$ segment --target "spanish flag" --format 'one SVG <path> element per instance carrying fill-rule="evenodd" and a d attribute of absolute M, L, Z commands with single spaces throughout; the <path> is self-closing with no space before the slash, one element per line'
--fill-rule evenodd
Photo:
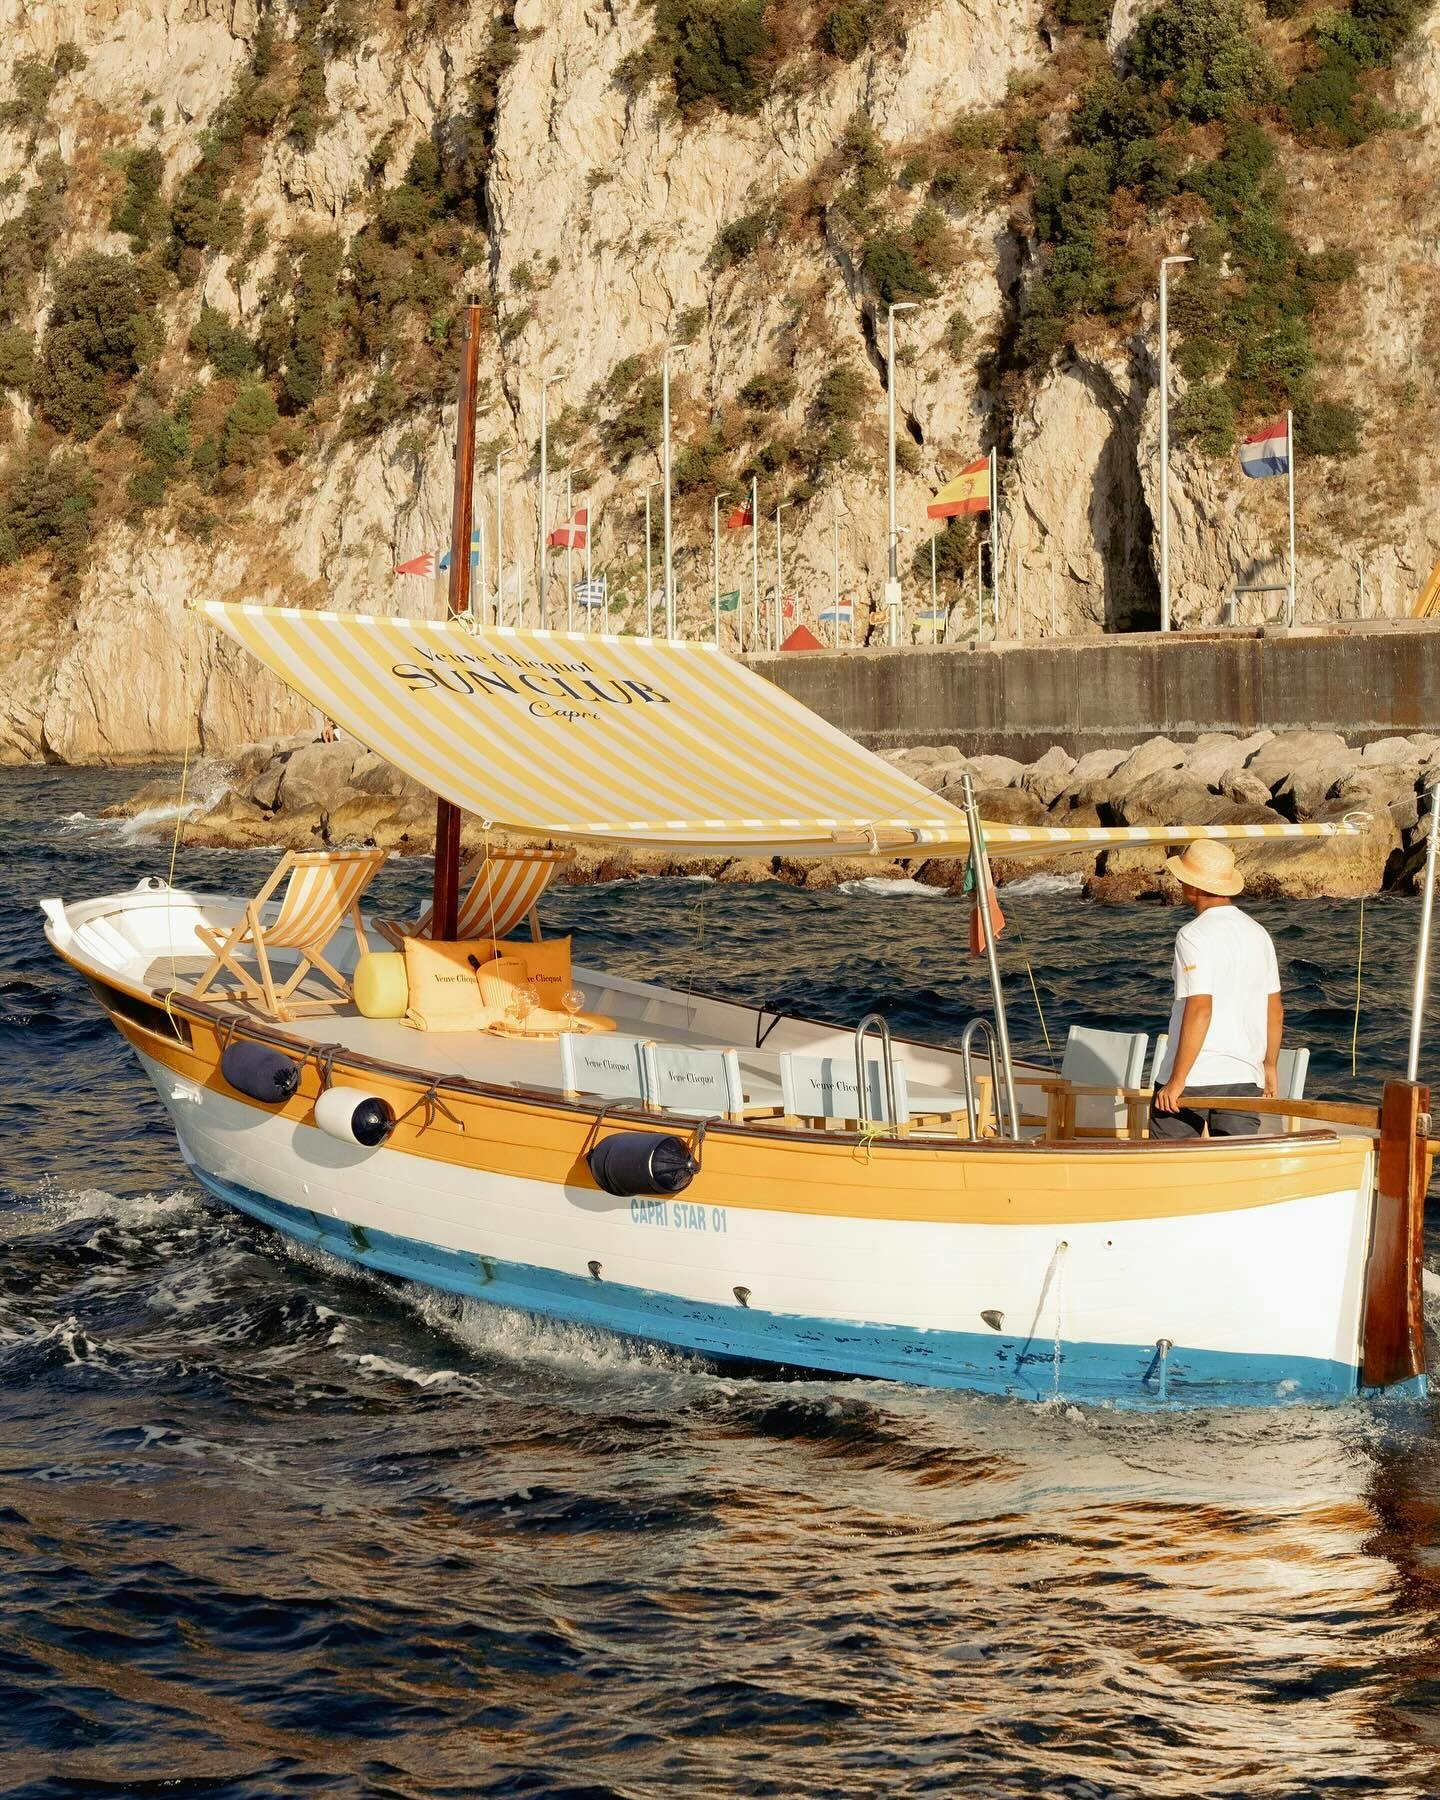
<path fill-rule="evenodd" d="M 982 456 L 962 470 L 959 475 L 941 488 L 927 509 L 927 517 L 945 519 L 986 512 L 990 509 L 990 458 Z"/>

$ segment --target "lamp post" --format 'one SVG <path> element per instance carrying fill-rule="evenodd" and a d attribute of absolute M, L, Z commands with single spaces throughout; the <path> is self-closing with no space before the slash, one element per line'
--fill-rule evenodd
<path fill-rule="evenodd" d="M 1168 279 L 1169 269 L 1194 261 L 1193 256 L 1180 254 L 1162 258 L 1159 265 L 1159 383 L 1160 387 L 1159 472 L 1161 632 L 1169 632 L 1171 628 L 1169 561 L 1169 519 L 1168 496 L 1169 432 Z"/>
<path fill-rule="evenodd" d="M 893 645 L 898 643 L 898 609 L 900 598 L 896 521 L 896 438 L 894 352 L 895 344 L 894 322 L 897 312 L 915 309 L 918 303 L 893 303 L 887 310 L 887 574 L 885 601 L 887 612 L 887 641 Z"/>
<path fill-rule="evenodd" d="M 750 486 L 750 504 L 752 551 L 752 619 L 751 648 L 752 652 L 759 647 L 760 640 L 759 619 L 759 552 L 758 529 L 758 480 L 753 474 Z"/>
<path fill-rule="evenodd" d="M 663 500 L 663 573 L 667 640 L 676 636 L 676 600 L 673 575 L 672 494 L 670 391 L 670 364 L 671 348 L 667 346 L 662 357 L 662 475 L 664 491 Z"/>
<path fill-rule="evenodd" d="M 712 566 L 714 639 L 717 649 L 720 644 L 720 596 L 719 573 L 719 509 L 722 501 L 731 497 L 730 491 L 716 493 L 712 505 Z"/>
<path fill-rule="evenodd" d="M 769 647 L 773 650 L 778 650 L 781 611 L 783 600 L 783 564 L 781 514 L 791 503 L 783 502 L 777 504 L 775 514 L 776 544 L 776 588 Z"/>
<path fill-rule="evenodd" d="M 832 490 L 832 608 L 835 648 L 840 648 L 840 588 L 839 565 L 839 501 L 838 490 Z"/>
<path fill-rule="evenodd" d="M 497 451 L 495 462 L 495 544 L 496 578 L 494 622 L 497 626 L 503 623 L 503 595 L 504 573 L 502 472 L 503 452 Z"/>
<path fill-rule="evenodd" d="M 541 378 L 539 532 L 539 569 L 538 626 L 545 629 L 548 590 L 547 573 L 547 559 L 549 528 L 548 497 L 548 386 L 555 382 L 566 379 L 573 371 L 567 370 Z"/>

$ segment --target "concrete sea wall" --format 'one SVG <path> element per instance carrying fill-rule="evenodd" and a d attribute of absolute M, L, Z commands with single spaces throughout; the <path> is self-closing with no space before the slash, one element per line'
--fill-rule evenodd
<path fill-rule="evenodd" d="M 753 658 L 752 666 L 849 734 L 878 751 L 948 742 L 967 754 L 994 753 L 1030 761 L 1056 743 L 1077 758 L 1090 750 L 1128 746 L 1155 734 L 1184 741 L 1211 732 L 1334 730 L 1351 742 L 1433 729 L 1440 723 L 1440 624 L 1376 624 L 1289 632 L 1238 630 L 1208 634 L 1142 634 L 993 646 L 929 646 L 783 654 Z"/>

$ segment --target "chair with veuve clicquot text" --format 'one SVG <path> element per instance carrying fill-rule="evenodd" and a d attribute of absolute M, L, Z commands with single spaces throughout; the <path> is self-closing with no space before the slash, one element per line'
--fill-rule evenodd
<path fill-rule="evenodd" d="M 465 888 L 458 907 L 455 939 L 465 941 L 483 937 L 503 940 L 527 916 L 533 941 L 542 941 L 536 904 L 560 866 L 574 858 L 573 848 L 554 849 L 522 849 L 477 853 L 463 865 L 459 879 Z M 432 936 L 433 907 L 427 907 L 414 922 L 402 920 L 376 921 L 376 930 L 398 949 L 406 939 Z"/>
<path fill-rule="evenodd" d="M 287 853 L 254 899 L 247 904 L 242 921 L 225 933 L 198 926 L 195 933 L 215 957 L 190 993 L 202 998 L 225 969 L 240 979 L 239 990 L 224 990 L 224 997 L 251 1001 L 279 1021 L 329 1009 L 335 1002 L 329 998 L 297 1000 L 292 997 L 312 969 L 325 978 L 343 1001 L 352 998 L 350 983 L 325 957 L 324 951 L 350 915 L 359 953 L 369 953 L 358 902 L 388 856 L 384 850 Z M 296 953 L 295 969 L 278 988 L 271 967 L 271 953 L 282 950 Z M 267 924 L 261 910 L 288 877 L 276 916 Z M 236 958 L 246 951 L 253 957 L 258 977 Z"/>

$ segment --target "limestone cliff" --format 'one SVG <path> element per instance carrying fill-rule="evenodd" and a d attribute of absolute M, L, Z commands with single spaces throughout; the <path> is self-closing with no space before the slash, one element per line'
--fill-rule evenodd
<path fill-rule="evenodd" d="M 1035 0 L 933 0 L 839 8 L 774 5 L 764 86 L 742 104 L 692 103 L 647 65 L 666 10 L 634 0 L 545 0 L 368 10 L 359 0 L 260 11 L 248 0 L 0 0 L 0 200 L 5 255 L 28 255 L 34 278 L 6 286 L 0 347 L 12 536 L 0 533 L 0 760 L 150 757 L 197 740 L 212 751 L 304 726 L 307 710 L 183 611 L 190 595 L 413 612 L 439 610 L 439 591 L 391 572 L 396 561 L 444 545 L 450 504 L 454 308 L 466 287 L 484 300 L 481 509 L 493 558 L 493 465 L 502 458 L 506 552 L 534 617 L 540 377 L 551 377 L 552 521 L 562 518 L 565 463 L 596 518 L 594 557 L 634 622 L 643 616 L 643 493 L 658 477 L 651 399 L 660 348 L 672 343 L 682 486 L 676 534 L 683 615 L 709 628 L 711 495 L 761 479 L 763 507 L 785 503 L 786 585 L 811 617 L 830 597 L 833 559 L 861 620 L 885 573 L 883 300 L 900 289 L 871 254 L 890 217 L 932 297 L 901 323 L 902 557 L 912 606 L 927 604 L 925 501 L 938 483 L 995 440 L 1003 455 L 1001 625 L 1010 634 L 1143 625 L 1154 613 L 1154 323 L 1149 303 L 1071 336 L 1048 366 L 1005 366 L 1020 296 L 1039 252 L 1027 203 L 976 154 L 976 180 L 921 199 L 950 121 L 1024 105 L 1065 115 L 1068 37 Z M 1405 612 L 1440 545 L 1425 499 L 1436 433 L 1428 392 L 1440 200 L 1429 128 L 1440 108 L 1440 36 L 1423 22 L 1393 81 L 1396 112 L 1357 149 L 1299 145 L 1287 201 L 1298 238 L 1315 252 L 1340 242 L 1357 260 L 1315 346 L 1331 388 L 1366 405 L 1359 455 L 1307 468 L 1300 484 L 1301 611 L 1352 617 L 1363 557 L 1372 611 Z M 1172 467 L 1172 568 L 1178 620 L 1211 625 L 1236 578 L 1251 579 L 1283 536 L 1281 483 L 1241 484 L 1233 463 L 1181 441 Z M 64 275 L 89 253 L 131 260 L 159 326 L 144 342 L 84 372 L 104 398 L 79 426 L 56 321 L 81 317 Z M 75 445 L 88 462 L 83 499 L 39 529 L 20 473 Z M 751 593 L 749 533 L 722 545 L 721 587 Z M 306 247 L 330 243 L 350 259 L 320 306 Z M 973 570 L 942 570 L 960 631 L 976 607 Z M 1283 59 L 1300 28 L 1262 23 Z M 295 373 L 312 349 L 322 377 L 306 389 Z M 774 536 L 762 533 L 762 587 L 773 577 Z M 925 264 L 921 214 L 945 250 Z M 42 186 L 64 189 L 46 224 Z M 65 537 L 81 510 L 89 536 Z"/>

